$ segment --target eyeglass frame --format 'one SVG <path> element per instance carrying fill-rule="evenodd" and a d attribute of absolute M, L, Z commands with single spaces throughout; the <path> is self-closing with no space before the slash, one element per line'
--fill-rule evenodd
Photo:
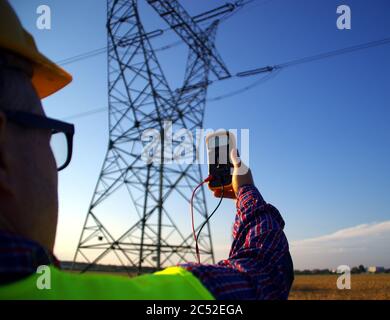
<path fill-rule="evenodd" d="M 54 119 L 44 116 L 27 112 L 19 111 L 4 110 L 0 109 L 0 112 L 4 113 L 9 121 L 26 127 L 41 129 L 50 129 L 52 135 L 61 132 L 65 134 L 67 141 L 67 145 L 68 151 L 66 160 L 63 165 L 57 168 L 58 172 L 68 166 L 70 162 L 72 157 L 73 147 L 73 138 L 75 130 L 74 125 L 69 123 Z"/>

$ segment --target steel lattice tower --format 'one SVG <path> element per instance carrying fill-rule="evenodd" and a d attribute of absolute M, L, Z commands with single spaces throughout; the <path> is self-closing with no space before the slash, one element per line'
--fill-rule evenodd
<path fill-rule="evenodd" d="M 145 31 L 140 19 L 136 0 L 108 0 L 107 16 L 108 48 L 109 142 L 104 162 L 87 214 L 73 262 L 86 262 L 91 266 L 97 263 L 119 263 L 125 267 L 138 268 L 141 273 L 143 267 L 158 268 L 194 259 L 194 241 L 189 228 L 188 204 L 192 190 L 202 179 L 200 164 L 164 164 L 164 140 L 168 139 L 164 121 L 170 121 L 174 130 L 182 128 L 192 130 L 202 127 L 209 78 L 211 71 L 219 78 L 228 77 L 229 73 L 216 51 L 214 42 L 218 21 L 214 21 L 203 31 L 177 1 L 160 1 L 148 0 L 149 5 L 160 15 L 188 46 L 189 50 L 183 86 L 177 90 L 171 90 L 150 42 L 151 34 Z M 141 158 L 142 143 L 141 136 L 143 131 L 152 128 L 158 130 L 161 135 L 161 162 L 147 164 Z M 214 257 L 210 227 L 207 223 L 199 242 L 202 262 L 214 262 Z M 198 230 L 208 216 L 204 189 L 202 188 L 194 199 L 194 208 Z M 117 193 L 126 194 L 127 202 L 109 201 Z M 118 203 L 126 203 L 124 211 L 119 212 Z M 181 200 L 185 204 L 182 211 L 177 209 Z M 101 209 L 106 204 L 107 209 Z"/>

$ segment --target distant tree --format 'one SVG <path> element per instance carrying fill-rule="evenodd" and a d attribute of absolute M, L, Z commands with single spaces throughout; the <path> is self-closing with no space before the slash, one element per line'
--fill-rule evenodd
<path fill-rule="evenodd" d="M 358 266 L 360 273 L 365 273 L 366 271 L 366 267 L 365 269 L 364 265 L 359 265 L 359 268 Z"/>
<path fill-rule="evenodd" d="M 356 274 L 360 273 L 360 271 L 359 267 L 356 267 L 356 266 L 352 268 L 351 271 L 352 274 Z"/>
<path fill-rule="evenodd" d="M 294 274 L 299 275 L 326 275 L 334 273 L 329 269 L 311 269 L 313 270 L 308 269 L 300 270 L 296 269 L 295 271 L 294 269 Z M 357 268 L 356 268 L 357 270 L 359 269 Z"/>

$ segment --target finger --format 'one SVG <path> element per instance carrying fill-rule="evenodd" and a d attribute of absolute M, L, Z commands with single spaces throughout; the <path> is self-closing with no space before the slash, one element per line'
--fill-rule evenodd
<path fill-rule="evenodd" d="M 222 194 L 220 190 L 216 190 L 215 192 L 214 190 L 214 196 L 217 197 L 221 197 L 221 193 Z"/>
<path fill-rule="evenodd" d="M 229 192 L 228 194 L 224 195 L 224 198 L 236 199 L 236 196 L 234 192 Z"/>
<path fill-rule="evenodd" d="M 240 157 L 238 155 L 238 150 L 235 148 L 234 147 L 231 151 L 230 155 L 232 160 L 232 162 L 235 167 L 239 167 L 241 163 Z"/>
<path fill-rule="evenodd" d="M 234 192 L 232 191 L 225 191 L 223 195 L 224 198 L 228 198 L 235 199 L 236 197 Z M 220 190 L 215 190 L 213 194 L 214 194 L 215 197 L 220 198 L 222 195 L 222 191 Z"/>

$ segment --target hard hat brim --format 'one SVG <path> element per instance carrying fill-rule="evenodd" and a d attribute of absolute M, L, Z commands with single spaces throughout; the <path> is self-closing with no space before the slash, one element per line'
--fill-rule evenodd
<path fill-rule="evenodd" d="M 32 83 L 40 99 L 42 99 L 56 92 L 64 87 L 72 81 L 72 76 L 56 64 L 50 60 L 40 53 L 36 52 L 33 57 L 29 57 L 33 63 L 33 70 Z"/>

